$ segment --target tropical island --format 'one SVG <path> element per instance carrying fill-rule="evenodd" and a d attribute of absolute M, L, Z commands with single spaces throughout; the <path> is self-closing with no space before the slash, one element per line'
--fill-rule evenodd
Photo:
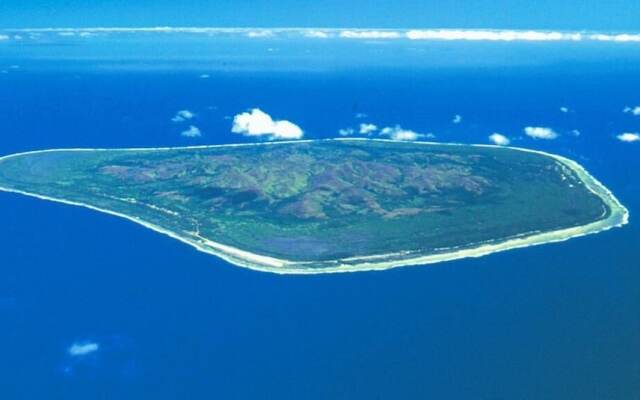
<path fill-rule="evenodd" d="M 129 149 L 55 149 L 16 154 L 0 158 L 0 190 L 80 206 L 123 217 L 243 267 L 277 273 L 325 273 L 383 269 L 480 256 L 499 251 L 564 240 L 624 225 L 628 220 L 628 212 L 615 196 L 575 161 L 547 153 L 510 147 L 360 139 L 330 139 L 322 140 L 173 148 Z"/>

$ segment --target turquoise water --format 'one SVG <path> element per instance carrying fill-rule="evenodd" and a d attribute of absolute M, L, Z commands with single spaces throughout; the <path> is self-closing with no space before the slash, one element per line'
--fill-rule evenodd
<path fill-rule="evenodd" d="M 219 39 L 186 35 L 111 35 L 84 39 L 47 35 L 31 41 L 0 43 L 0 144 L 0 154 L 47 148 L 165 146 L 247 142 L 256 140 L 230 132 L 233 116 L 254 106 L 301 126 L 307 138 L 338 137 L 338 130 L 365 122 L 434 134 L 437 142 L 487 143 L 492 131 L 510 137 L 514 145 L 554 152 L 577 160 L 616 194 L 631 212 L 631 223 L 624 228 L 561 243 L 516 250 L 480 258 L 389 271 L 317 276 L 279 276 L 240 269 L 125 220 L 86 210 L 0 192 L 0 398 L 5 399 L 176 399 L 289 399 L 392 399 L 405 398 L 494 399 L 631 399 L 640 394 L 640 232 L 633 217 L 640 209 L 640 144 L 619 142 L 616 134 L 640 131 L 640 118 L 622 111 L 625 106 L 640 105 L 637 43 L 559 43 L 361 42 L 266 39 Z M 554 140 L 535 140 L 524 135 L 524 126 L 552 127 L 560 136 Z M 183 108 L 197 115 L 186 123 L 170 121 Z M 179 134 L 190 125 L 198 126 L 203 136 L 190 139 Z M 457 125 L 451 122 L 457 113 L 463 118 Z"/>

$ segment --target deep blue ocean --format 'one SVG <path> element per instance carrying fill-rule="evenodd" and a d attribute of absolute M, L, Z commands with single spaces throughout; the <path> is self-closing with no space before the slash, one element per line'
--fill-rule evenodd
<path fill-rule="evenodd" d="M 640 131 L 640 118 L 622 109 L 640 105 L 640 43 L 485 43 L 439 42 L 255 39 L 220 39 L 182 35 L 118 35 L 77 38 L 48 35 L 0 43 L 0 155 L 45 148 L 178 146 L 255 141 L 230 131 L 233 116 L 256 106 L 276 118 L 293 121 L 305 130 L 305 138 L 337 137 L 338 130 L 367 122 L 434 134 L 439 142 L 488 143 L 487 136 L 497 131 L 511 138 L 513 145 L 549 151 L 575 159 L 611 189 L 632 214 L 626 227 L 568 241 L 423 267 L 409 267 L 385 271 L 311 276 L 282 276 L 241 269 L 133 223 L 93 211 L 0 192 L 0 399 L 494 399 L 640 399 L 640 229 L 635 217 L 640 214 L 640 144 L 618 141 L 617 134 Z M 523 133 L 524 126 L 552 127 L 560 136 L 554 140 L 532 139 Z M 196 117 L 180 124 L 171 121 L 177 110 L 190 109 Z M 72 345 L 96 344 L 98 348 L 83 355 L 70 352 Z M 186 138 L 179 133 L 191 124 L 200 128 L 202 137 Z M 451 122 L 455 114 L 463 118 L 457 125 Z"/>

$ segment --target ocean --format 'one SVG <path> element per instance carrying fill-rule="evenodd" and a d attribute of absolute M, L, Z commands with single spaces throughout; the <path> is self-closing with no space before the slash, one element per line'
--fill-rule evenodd
<path fill-rule="evenodd" d="M 88 210 L 0 192 L 0 399 L 7 399 L 505 399 L 631 399 L 640 397 L 640 230 L 634 219 L 640 208 L 640 143 L 621 142 L 617 134 L 640 131 L 640 117 L 623 109 L 640 105 L 640 54 L 637 43 L 453 42 L 427 41 L 216 37 L 191 34 L 143 33 L 62 36 L 49 32 L 0 43 L 0 155 L 47 148 L 146 147 L 241 143 L 263 140 L 231 133 L 233 115 L 255 108 L 300 125 L 308 139 L 339 136 L 339 130 L 370 123 L 431 134 L 440 142 L 489 143 L 488 136 L 496 131 L 510 138 L 513 145 L 552 152 L 577 160 L 604 183 L 630 211 L 630 225 L 566 242 L 509 251 L 484 257 L 384 271 L 308 276 L 277 275 L 241 269 L 126 220 Z M 526 126 L 550 127 L 559 135 L 555 140 L 533 139 L 523 133 Z M 171 121 L 180 109 L 196 114 L 186 121 Z M 192 124 L 202 132 L 200 137 L 181 136 Z"/>

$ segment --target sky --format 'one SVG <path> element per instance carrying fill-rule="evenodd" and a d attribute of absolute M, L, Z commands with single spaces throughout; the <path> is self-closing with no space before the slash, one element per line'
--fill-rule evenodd
<path fill-rule="evenodd" d="M 268 27 L 441 28 L 545 29 L 621 31 L 640 31 L 640 1 L 634 0 L 569 0 L 405 0 L 387 1 L 365 0 L 285 0 L 281 1 L 267 0 L 180 0 L 1 0 L 0 5 L 0 28 L 85 27 L 108 26 L 133 27 L 158 26 Z"/>

